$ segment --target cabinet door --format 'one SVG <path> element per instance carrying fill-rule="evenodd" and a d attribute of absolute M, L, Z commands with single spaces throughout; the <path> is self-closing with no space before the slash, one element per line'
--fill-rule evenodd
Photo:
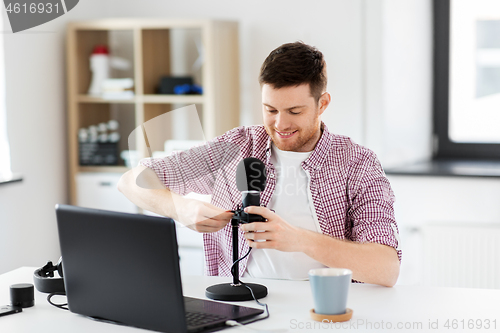
<path fill-rule="evenodd" d="M 195 248 L 179 247 L 178 251 L 179 253 L 179 263 L 182 276 L 183 275 L 204 275 L 204 254 L 203 249 L 199 248 Z"/>
<path fill-rule="evenodd" d="M 76 177 L 77 189 L 77 205 L 84 207 L 107 210 L 131 213 L 137 213 L 138 211 L 137 207 L 125 197 L 122 193 L 118 191 L 117 186 L 119 180 L 122 175 L 118 173 L 78 173 Z"/>

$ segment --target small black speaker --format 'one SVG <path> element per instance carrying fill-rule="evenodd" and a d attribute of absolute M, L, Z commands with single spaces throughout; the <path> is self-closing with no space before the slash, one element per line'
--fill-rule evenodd
<path fill-rule="evenodd" d="M 30 307 L 34 306 L 34 288 L 33 284 L 23 283 L 10 286 L 10 290 L 11 304 L 14 306 L 18 306 L 24 308 Z"/>

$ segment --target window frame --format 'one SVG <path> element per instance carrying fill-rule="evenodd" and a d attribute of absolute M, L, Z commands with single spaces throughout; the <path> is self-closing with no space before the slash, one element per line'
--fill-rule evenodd
<path fill-rule="evenodd" d="M 500 144 L 494 143 L 457 143 L 450 140 L 448 135 L 449 129 L 448 125 L 449 119 L 449 86 L 450 46 L 451 0 L 433 0 L 433 28 L 434 32 L 433 45 L 433 129 L 434 140 L 433 159 L 460 159 L 483 160 L 500 160 Z"/>

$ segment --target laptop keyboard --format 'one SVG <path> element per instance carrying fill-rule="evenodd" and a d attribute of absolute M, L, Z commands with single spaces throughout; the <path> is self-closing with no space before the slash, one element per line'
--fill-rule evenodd
<path fill-rule="evenodd" d="M 219 315 L 207 313 L 195 312 L 187 312 L 186 314 L 187 326 L 189 327 L 193 327 L 210 324 L 210 323 L 219 321 L 225 319 L 227 319 L 227 317 Z"/>

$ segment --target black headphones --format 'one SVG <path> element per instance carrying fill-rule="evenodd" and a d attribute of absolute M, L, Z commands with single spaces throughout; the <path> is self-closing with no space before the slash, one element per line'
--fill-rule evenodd
<path fill-rule="evenodd" d="M 62 256 L 54 267 L 53 262 L 48 261 L 46 265 L 39 269 L 35 270 L 33 277 L 35 286 L 38 291 L 46 293 L 57 293 L 55 292 L 65 293 L 65 288 L 64 284 L 63 275 Z M 54 278 L 54 272 L 57 271 L 60 277 L 61 278 Z"/>

